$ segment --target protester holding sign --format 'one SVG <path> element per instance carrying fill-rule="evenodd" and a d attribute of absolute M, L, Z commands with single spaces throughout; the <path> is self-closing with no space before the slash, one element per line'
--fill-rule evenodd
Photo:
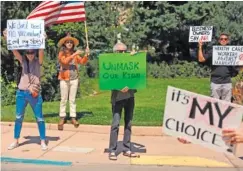
<path fill-rule="evenodd" d="M 212 65 L 212 61 L 211 63 L 212 67 L 211 76 L 211 97 L 213 97 L 219 99 L 225 100 L 230 102 L 232 97 L 232 84 L 231 77 L 233 77 L 237 75 L 237 70 L 232 66 L 222 66 L 218 65 L 216 66 Z M 203 45 L 202 41 L 200 39 L 199 43 L 199 47 L 198 58 L 199 62 L 204 62 L 209 59 L 212 60 L 212 51 L 208 51 L 207 53 L 203 53 L 202 47 Z M 219 44 L 222 46 L 226 46 L 229 42 L 229 38 L 228 34 L 222 33 L 219 38 Z"/>
<path fill-rule="evenodd" d="M 138 91 L 134 89 L 129 89 L 129 87 L 125 87 L 121 90 L 112 90 L 111 95 L 112 110 L 113 118 L 110 132 L 110 136 L 109 151 L 110 151 L 109 155 L 109 159 L 112 160 L 117 160 L 116 149 L 117 151 L 117 143 L 119 130 L 119 126 L 123 107 L 124 109 L 124 131 L 123 144 L 124 148 L 123 151 L 123 155 L 129 157 L 138 157 L 135 153 L 131 151 L 131 132 L 133 115 L 135 103 L 135 93 Z M 135 53 L 131 53 L 131 55 L 137 54 Z"/>
<path fill-rule="evenodd" d="M 43 100 L 40 91 L 40 68 L 43 62 L 44 53 L 44 49 L 39 49 L 38 54 L 38 59 L 36 56 L 36 51 L 32 49 L 28 49 L 30 50 L 25 50 L 25 55 L 23 56 L 16 50 L 12 50 L 14 55 L 22 66 L 22 72 L 16 95 L 16 117 L 14 131 L 14 137 L 15 141 L 8 147 L 9 151 L 19 146 L 19 139 L 23 121 L 24 117 L 25 109 L 28 103 L 30 104 L 32 108 L 35 115 L 38 126 L 41 142 L 41 146 L 42 150 L 48 150 L 45 141 L 46 137 L 45 130 L 45 124 L 42 111 L 42 106 Z M 7 29 L 3 33 L 5 38 L 7 38 Z"/>
<path fill-rule="evenodd" d="M 78 39 L 74 38 L 69 33 L 67 36 L 63 38 L 58 42 L 58 46 L 61 47 L 58 57 L 60 65 L 60 69 L 59 73 L 58 78 L 60 81 L 61 100 L 60 105 L 60 111 L 59 115 L 60 117 L 60 121 L 58 125 L 58 130 L 63 130 L 63 126 L 65 122 L 66 112 L 66 104 L 68 99 L 69 99 L 70 109 L 70 114 L 71 120 L 73 125 L 77 128 L 79 125 L 78 121 L 76 119 L 76 96 L 79 83 L 78 74 L 78 64 L 86 64 L 88 60 L 88 55 L 89 51 L 88 47 L 86 50 L 86 54 L 82 57 L 81 56 L 84 52 L 80 50 L 75 51 L 74 49 L 79 43 Z"/>
<path fill-rule="evenodd" d="M 110 134 L 110 142 L 109 147 L 110 151 L 109 158 L 111 160 L 117 160 L 116 152 L 117 148 L 117 144 L 119 128 L 120 119 L 121 119 L 122 110 L 124 107 L 124 133 L 123 144 L 124 148 L 123 151 L 124 151 L 123 155 L 130 157 L 136 157 L 135 153 L 131 152 L 131 131 L 133 115 L 134 108 L 135 102 L 135 96 L 136 90 L 132 90 L 127 87 L 126 87 L 121 90 L 112 90 L 111 94 L 111 98 L 112 108 L 113 117 Z"/>

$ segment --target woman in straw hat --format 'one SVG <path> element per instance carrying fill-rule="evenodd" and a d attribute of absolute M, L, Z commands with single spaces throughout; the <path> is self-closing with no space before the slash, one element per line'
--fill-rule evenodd
<path fill-rule="evenodd" d="M 62 48 L 61 49 L 58 55 L 58 59 L 60 64 L 60 71 L 58 77 L 60 81 L 61 100 L 60 105 L 60 110 L 59 114 L 60 118 L 60 122 L 58 124 L 58 128 L 59 130 L 63 130 L 63 126 L 65 122 L 66 112 L 66 105 L 68 98 L 69 100 L 71 123 L 77 128 L 79 125 L 78 121 L 76 119 L 76 96 L 79 83 L 78 74 L 78 64 L 86 64 L 88 60 L 88 53 L 89 49 L 86 49 L 86 53 L 83 57 L 79 56 L 84 52 L 80 50 L 75 51 L 74 49 L 79 43 L 78 39 L 74 38 L 69 33 L 67 36 L 63 38 L 58 42 L 58 46 Z"/>

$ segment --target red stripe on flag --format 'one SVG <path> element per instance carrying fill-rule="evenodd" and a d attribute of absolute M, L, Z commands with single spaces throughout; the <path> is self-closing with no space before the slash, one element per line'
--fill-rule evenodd
<path fill-rule="evenodd" d="M 34 12 L 41 8 L 42 7 L 47 5 L 51 3 L 53 1 L 46 1 L 48 2 L 43 2 L 40 4 L 38 4 L 40 5 L 36 7 L 32 12 Z"/>
<path fill-rule="evenodd" d="M 82 11 L 80 12 L 75 12 L 60 14 L 55 15 L 45 18 L 45 21 L 55 18 L 58 18 L 68 16 L 81 15 L 86 13 Z"/>
<path fill-rule="evenodd" d="M 38 10 L 34 12 L 37 12 L 43 10 L 49 9 L 50 8 L 54 8 L 60 6 L 60 7 L 64 5 L 56 4 L 51 4 L 53 5 L 46 6 L 39 9 L 36 9 Z"/>
<path fill-rule="evenodd" d="M 85 11 L 84 2 L 66 3 L 61 3 L 58 1 L 48 1 L 40 4 L 31 12 L 27 18 L 28 19 L 41 19 L 45 20 L 45 26 L 58 23 L 69 22 L 85 21 L 86 20 Z"/>
<path fill-rule="evenodd" d="M 29 17 L 28 18 L 28 19 L 41 17 L 42 16 L 49 16 L 51 14 L 61 10 L 62 11 L 66 10 L 75 9 L 83 8 L 85 6 L 81 5 L 80 6 L 76 6 L 70 7 L 71 6 L 67 7 L 64 7 L 60 8 L 62 9 L 58 8 L 52 11 L 47 12 L 34 15 L 33 15 Z"/>
<path fill-rule="evenodd" d="M 52 22 L 45 26 L 49 26 L 53 24 L 58 24 L 68 22 L 74 22 L 85 21 L 86 20 L 85 16 L 84 18 L 72 19 L 61 20 Z"/>

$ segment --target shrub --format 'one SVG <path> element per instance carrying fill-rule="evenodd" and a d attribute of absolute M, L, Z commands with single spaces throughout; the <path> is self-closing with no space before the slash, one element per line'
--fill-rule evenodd
<path fill-rule="evenodd" d="M 1 90 L 1 105 L 5 106 L 6 105 L 10 105 L 15 103 L 16 99 L 16 92 L 17 84 L 13 81 L 10 82 L 6 81 L 1 77 L 0 76 Z"/>
<path fill-rule="evenodd" d="M 162 62 L 159 64 L 153 63 L 155 64 L 148 63 L 147 67 L 148 69 L 147 75 L 150 77 L 159 78 L 176 78 L 180 77 L 184 78 L 191 77 L 197 77 L 202 78 L 209 77 L 211 71 L 209 67 L 201 65 L 196 62 L 178 61 L 176 61 L 171 64 L 170 65 L 164 62 Z"/>
<path fill-rule="evenodd" d="M 172 64 L 168 64 L 164 61 L 158 64 L 156 63 L 147 63 L 147 75 L 148 77 L 161 78 L 174 78 L 181 77 L 185 78 L 190 77 L 197 77 L 202 78 L 209 77 L 211 71 L 209 67 L 205 65 L 200 64 L 197 62 L 190 62 L 184 61 L 174 60 Z M 98 78 L 99 68 L 98 59 L 94 59 L 89 61 L 88 70 L 89 76 Z"/>
<path fill-rule="evenodd" d="M 80 81 L 79 81 L 80 83 L 78 91 L 77 96 L 78 97 L 86 96 L 95 93 L 93 92 L 97 90 L 97 87 L 95 87 L 95 84 L 92 78 L 90 78 L 87 72 L 87 66 L 80 66 L 79 69 L 79 75 Z"/>

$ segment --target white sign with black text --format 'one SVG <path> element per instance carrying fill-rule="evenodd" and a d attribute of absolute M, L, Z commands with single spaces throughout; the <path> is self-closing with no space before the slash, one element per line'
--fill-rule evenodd
<path fill-rule="evenodd" d="M 44 20 L 7 20 L 7 46 L 8 50 L 19 49 L 44 49 L 45 47 L 44 27 Z"/>
<path fill-rule="evenodd" d="M 213 26 L 192 26 L 190 27 L 189 42 L 199 42 L 200 39 L 203 42 L 210 42 L 212 40 L 212 36 Z"/>
<path fill-rule="evenodd" d="M 192 142 L 214 150 L 227 153 L 232 154 L 232 148 L 227 144 L 225 142 L 222 137 L 222 128 L 238 128 L 241 124 L 243 112 L 243 106 L 237 105 L 232 103 L 202 95 L 169 86 L 167 90 L 166 102 L 164 114 L 163 125 L 163 132 L 166 134 L 177 137 L 182 137 Z"/>
<path fill-rule="evenodd" d="M 213 46 L 213 65 L 220 65 L 237 66 L 242 66 L 243 64 L 243 46 Z"/>

